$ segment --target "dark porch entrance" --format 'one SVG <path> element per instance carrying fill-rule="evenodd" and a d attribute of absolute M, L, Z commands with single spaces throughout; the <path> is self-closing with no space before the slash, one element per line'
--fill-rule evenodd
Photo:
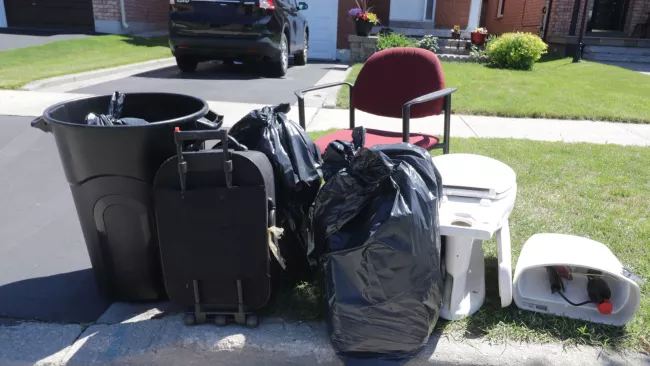
<path fill-rule="evenodd" d="M 627 12 L 630 0 L 594 0 L 593 8 L 590 15 L 590 19 L 587 24 L 587 32 L 622 32 L 624 29 Z"/>

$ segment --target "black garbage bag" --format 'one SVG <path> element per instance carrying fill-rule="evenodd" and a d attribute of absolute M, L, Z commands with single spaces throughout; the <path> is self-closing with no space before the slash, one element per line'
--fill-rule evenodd
<path fill-rule="evenodd" d="M 311 279 L 312 269 L 306 254 L 313 248 L 313 236 L 311 231 L 310 208 L 322 183 L 321 168 L 322 161 L 320 151 L 307 134 L 299 125 L 287 118 L 286 114 L 290 109 L 290 104 L 281 104 L 273 107 L 266 107 L 252 111 L 238 122 L 229 130 L 229 134 L 251 150 L 259 151 L 265 154 L 273 165 L 276 184 L 277 216 L 275 221 L 286 230 L 279 242 L 280 252 L 286 263 L 287 270 L 294 279 Z"/>
<path fill-rule="evenodd" d="M 112 96 L 111 100 L 108 107 L 108 115 L 101 114 L 97 115 L 94 113 L 89 113 L 86 117 L 86 122 L 88 125 L 103 126 L 136 125 L 143 125 L 148 124 L 148 121 L 138 118 L 126 117 L 128 118 L 120 118 L 124 104 L 125 94 L 115 91 Z"/>
<path fill-rule="evenodd" d="M 332 157 L 336 168 L 348 164 L 328 176 L 316 199 L 314 210 L 315 254 L 321 254 L 328 310 L 327 318 L 331 341 L 337 353 L 347 365 L 403 364 L 426 344 L 430 334 L 437 321 L 442 300 L 443 282 L 440 253 L 441 243 L 439 231 L 438 210 L 441 187 L 440 177 L 427 151 L 406 143 L 362 148 L 352 155 L 345 155 L 355 145 L 338 141 L 328 145 L 322 169 L 331 173 L 330 164 Z"/>

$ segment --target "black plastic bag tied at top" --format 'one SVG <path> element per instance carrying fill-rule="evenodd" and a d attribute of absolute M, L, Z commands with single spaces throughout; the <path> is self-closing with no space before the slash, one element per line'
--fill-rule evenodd
<path fill-rule="evenodd" d="M 310 209 L 322 182 L 321 163 L 322 163 L 320 151 L 307 134 L 298 124 L 288 119 L 286 115 L 290 110 L 290 104 L 282 104 L 272 107 L 266 107 L 252 111 L 229 129 L 229 134 L 251 150 L 259 151 L 265 154 L 273 166 L 276 185 L 276 195 L 278 211 L 276 222 L 286 230 L 279 243 L 281 255 L 287 261 L 287 269 L 294 277 L 306 279 L 311 276 L 312 270 L 306 254 L 313 248 L 313 236 L 310 229 L 311 220 L 309 219 Z"/>
<path fill-rule="evenodd" d="M 109 103 L 107 114 L 101 114 L 89 113 L 86 117 L 86 121 L 87 125 L 102 126 L 138 125 L 143 125 L 148 124 L 148 121 L 138 118 L 127 117 L 125 118 L 120 118 L 121 116 L 126 95 L 117 91 L 115 91 L 112 96 L 111 100 Z"/>
<path fill-rule="evenodd" d="M 321 258 L 328 306 L 328 325 L 331 341 L 338 355 L 349 365 L 401 364 L 417 353 L 428 340 L 430 334 L 437 321 L 442 300 L 443 280 L 440 255 L 441 243 L 439 231 L 438 214 L 441 180 L 427 150 L 405 143 L 362 148 L 350 142 L 336 141 L 327 146 L 323 165 L 326 181 L 318 195 L 314 207 L 314 227 L 316 243 L 313 255 Z"/>

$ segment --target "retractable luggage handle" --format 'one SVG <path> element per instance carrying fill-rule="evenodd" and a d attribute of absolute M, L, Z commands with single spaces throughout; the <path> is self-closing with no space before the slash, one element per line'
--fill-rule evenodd
<path fill-rule="evenodd" d="M 200 142 L 208 140 L 218 139 L 222 141 L 223 152 L 224 156 L 223 161 L 223 168 L 225 176 L 226 185 L 228 188 L 232 187 L 232 176 L 233 166 L 229 150 L 230 144 L 238 151 L 247 151 L 246 147 L 238 142 L 233 137 L 228 135 L 227 129 L 217 130 L 185 131 L 180 131 L 180 127 L 176 127 L 174 135 L 177 153 L 179 178 L 181 185 L 181 193 L 185 192 L 186 186 L 187 163 L 184 158 L 183 153 L 183 142 L 189 140 Z"/>

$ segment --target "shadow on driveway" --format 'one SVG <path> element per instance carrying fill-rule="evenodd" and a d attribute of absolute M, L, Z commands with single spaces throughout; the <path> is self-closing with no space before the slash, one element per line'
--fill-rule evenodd
<path fill-rule="evenodd" d="M 644 63 L 622 62 L 606 61 L 602 61 L 598 63 L 600 63 L 608 65 L 620 67 L 629 70 L 643 73 L 650 74 L 650 64 Z"/>
<path fill-rule="evenodd" d="M 0 317 L 6 317 L 14 319 L 37 320 L 49 322 L 74 323 L 85 323 L 95 321 L 107 308 L 109 303 L 102 299 L 98 291 L 91 268 L 67 273 L 63 273 L 44 277 L 32 278 L 0 286 Z"/>

